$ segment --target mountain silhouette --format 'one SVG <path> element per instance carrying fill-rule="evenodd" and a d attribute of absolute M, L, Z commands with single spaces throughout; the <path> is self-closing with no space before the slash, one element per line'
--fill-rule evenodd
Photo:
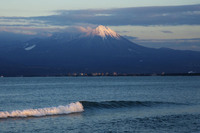
<path fill-rule="evenodd" d="M 0 50 L 0 60 L 3 65 L 0 68 L 0 74 L 3 75 L 14 76 L 21 75 L 25 76 L 34 75 L 38 76 L 43 75 L 64 75 L 70 73 L 111 73 L 115 72 L 120 73 L 133 73 L 137 74 L 156 73 L 187 73 L 191 71 L 198 73 L 200 73 L 200 52 L 188 51 L 174 50 L 166 48 L 156 49 L 144 47 L 134 43 L 121 36 L 109 28 L 101 25 L 94 29 L 84 29 L 80 32 L 76 33 L 72 32 L 73 33 L 66 32 L 60 33 L 56 33 L 50 37 L 45 38 L 41 39 L 32 39 L 22 44 L 16 45 L 12 47 L 10 46 Z M 5 69 L 7 65 L 9 69 Z"/>

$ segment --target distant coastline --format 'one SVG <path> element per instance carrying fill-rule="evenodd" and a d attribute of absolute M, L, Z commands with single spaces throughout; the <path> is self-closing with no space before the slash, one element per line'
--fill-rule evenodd
<path fill-rule="evenodd" d="M 128 73 L 130 74 L 122 73 L 69 73 L 67 74 L 61 74 L 57 75 L 59 74 L 51 75 L 8 75 L 10 76 L 6 75 L 1 75 L 0 78 L 9 77 L 106 77 L 117 76 L 115 77 L 120 76 L 200 76 L 200 73 L 157 73 L 141 74 L 134 74 Z"/>

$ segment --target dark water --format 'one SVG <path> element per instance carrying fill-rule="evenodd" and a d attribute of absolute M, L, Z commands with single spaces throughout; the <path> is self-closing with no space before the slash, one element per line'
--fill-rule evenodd
<path fill-rule="evenodd" d="M 78 132 L 82 133 L 87 132 L 147 132 L 155 132 L 159 133 L 178 132 L 183 133 L 192 132 L 196 133 L 200 132 L 200 76 L 192 77 L 187 77 L 46 77 L 42 78 L 37 77 L 31 78 L 0 78 L 0 133 L 18 133 L 22 132 L 29 133 L 71 133 Z"/>

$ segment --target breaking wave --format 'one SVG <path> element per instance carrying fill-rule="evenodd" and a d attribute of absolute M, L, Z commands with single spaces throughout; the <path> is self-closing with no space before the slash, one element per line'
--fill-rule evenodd
<path fill-rule="evenodd" d="M 44 116 L 61 115 L 73 113 L 83 112 L 84 110 L 93 109 L 111 109 L 129 107 L 151 107 L 169 105 L 184 105 L 180 103 L 167 102 L 151 101 L 103 101 L 99 102 L 83 101 L 78 101 L 80 102 L 71 103 L 65 106 L 52 107 L 48 108 L 30 109 L 24 110 L 20 110 L 0 112 L 0 119 L 12 118 L 27 117 L 40 117 Z"/>
<path fill-rule="evenodd" d="M 67 114 L 79 112 L 83 112 L 84 111 L 83 106 L 80 102 L 76 102 L 74 103 L 70 103 L 69 105 L 63 106 L 54 107 L 46 108 L 33 109 L 21 110 L 17 110 L 9 112 L 8 111 L 2 112 L 0 112 L 0 119 L 10 118 L 25 117 L 36 117 L 47 116 L 56 115 Z"/>

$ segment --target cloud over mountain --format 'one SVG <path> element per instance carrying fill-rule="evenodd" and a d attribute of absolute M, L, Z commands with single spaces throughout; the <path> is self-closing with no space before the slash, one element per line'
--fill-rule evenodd
<path fill-rule="evenodd" d="M 89 34 L 92 32 L 92 28 L 87 27 L 94 27 L 100 24 L 110 26 L 115 26 L 116 30 L 118 30 L 120 34 L 125 35 L 131 37 L 136 37 L 140 39 L 151 35 L 150 31 L 140 34 L 144 28 L 148 29 L 148 27 L 161 26 L 159 27 L 175 26 L 170 29 L 164 28 L 157 32 L 163 34 L 162 39 L 166 39 L 165 37 L 173 36 L 175 39 L 188 39 L 199 38 L 199 32 L 195 30 L 198 29 L 200 25 L 200 4 L 196 5 L 168 6 L 144 7 L 115 8 L 111 9 L 99 9 L 77 10 L 63 10 L 55 11 L 55 15 L 42 16 L 32 17 L 0 17 L 0 32 L 6 32 L 20 34 L 36 36 L 40 37 L 43 36 L 49 36 L 56 32 L 69 32 L 73 33 L 82 32 Z M 136 31 L 132 30 L 126 29 L 123 34 L 122 28 L 124 31 L 124 26 L 142 28 Z M 188 31 L 184 31 L 184 35 L 179 32 L 181 28 L 178 29 L 174 28 L 179 26 L 183 26 L 184 29 L 188 29 Z M 163 40 L 167 43 L 163 43 L 165 47 L 169 46 L 166 40 Z M 184 42 L 190 47 L 191 42 Z M 149 38 L 152 39 L 160 39 L 160 35 L 155 38 Z M 199 47 L 199 43 L 195 43 L 194 46 Z M 178 42 L 172 40 L 174 44 Z M 174 35 L 180 35 L 175 38 Z M 155 33 L 155 30 L 150 29 Z M 116 27 L 122 27 L 118 29 Z M 198 28 L 192 28 L 196 26 Z"/>
<path fill-rule="evenodd" d="M 186 5 L 184 6 L 171 6 L 149 7 L 138 7 L 124 8 L 112 9 L 90 10 L 65 10 L 57 11 L 58 15 L 55 15 L 43 17 L 36 17 L 36 19 L 42 20 L 47 22 L 51 24 L 62 25 L 72 25 L 76 23 L 103 24 L 104 25 L 115 25 L 113 26 L 120 25 L 185 25 L 183 24 L 190 25 L 195 25 L 200 24 L 200 5 Z"/>
<path fill-rule="evenodd" d="M 46 16 L 30 17 L 0 17 L 1 22 L 0 25 L 3 26 L 13 26 L 11 23 L 15 21 L 16 26 L 28 26 L 51 25 L 78 25 L 89 24 L 98 25 L 100 24 L 113 26 L 122 25 L 140 25 L 144 26 L 153 25 L 200 25 L 200 4 L 196 5 L 173 6 L 167 6 L 145 7 L 134 7 L 126 8 L 104 9 L 99 9 L 77 10 L 63 10 L 55 11 L 55 15 Z"/>

